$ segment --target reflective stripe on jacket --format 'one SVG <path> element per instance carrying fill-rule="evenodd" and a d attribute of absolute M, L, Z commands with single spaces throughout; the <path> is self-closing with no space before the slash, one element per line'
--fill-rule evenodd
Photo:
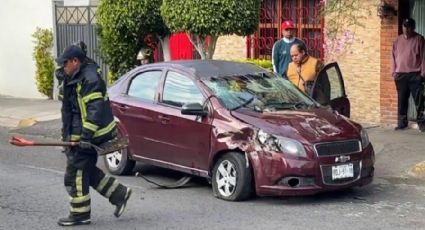
<path fill-rule="evenodd" d="M 70 79 L 66 82 L 64 89 L 64 101 L 62 109 L 63 129 L 65 140 L 70 141 L 78 141 L 80 140 L 89 141 L 95 144 L 99 144 L 109 140 L 115 136 L 116 126 L 107 94 L 105 82 L 101 78 L 97 71 L 97 65 L 95 64 L 84 62 L 81 66 L 79 71 Z"/>

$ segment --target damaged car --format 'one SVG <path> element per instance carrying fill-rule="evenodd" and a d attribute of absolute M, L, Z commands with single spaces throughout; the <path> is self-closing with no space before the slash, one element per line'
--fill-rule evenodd
<path fill-rule="evenodd" d="M 112 108 L 119 126 L 119 135 L 127 136 L 129 140 L 128 148 L 105 156 L 106 167 L 112 174 L 119 175 L 131 173 L 136 161 L 175 170 L 196 176 L 205 177 L 211 182 L 214 195 L 219 198 L 232 201 L 245 200 L 255 194 L 261 196 L 282 196 L 305 195 L 366 185 L 372 182 L 374 171 L 374 151 L 365 129 L 359 124 L 349 119 L 350 113 L 350 104 L 346 95 L 340 69 L 336 63 L 327 64 L 319 74 L 314 84 L 310 95 L 306 95 L 289 81 L 269 71 L 251 64 L 213 60 L 187 60 L 150 64 L 135 68 L 119 79 L 109 90 Z"/>

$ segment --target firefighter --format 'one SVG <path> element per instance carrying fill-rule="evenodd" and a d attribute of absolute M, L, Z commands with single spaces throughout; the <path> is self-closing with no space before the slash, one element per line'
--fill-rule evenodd
<path fill-rule="evenodd" d="M 66 84 L 66 80 L 63 66 L 59 66 L 55 71 L 55 75 L 58 81 L 58 99 L 63 102 L 62 103 L 62 108 L 66 106 L 66 102 L 62 101 L 63 97 L 63 92 L 64 84 Z M 85 62 L 87 63 L 96 65 L 97 69 L 96 69 L 100 76 L 101 74 L 101 70 L 98 64 L 92 59 L 87 56 L 87 46 L 82 40 L 75 42 L 72 44 L 78 46 L 81 48 L 85 55 Z M 62 140 L 65 140 L 64 133 L 62 133 Z M 62 130 L 63 131 L 63 127 Z"/>
<path fill-rule="evenodd" d="M 62 112 L 64 141 L 80 142 L 78 146 L 65 149 L 65 153 L 67 157 L 67 165 L 64 180 L 64 184 L 67 191 L 70 196 L 70 212 L 68 217 L 59 219 L 58 224 L 62 226 L 68 226 L 86 224 L 90 224 L 91 202 L 89 191 L 90 186 L 98 191 L 100 194 L 109 199 L 110 203 L 116 206 L 114 214 L 118 218 L 123 212 L 127 202 L 131 194 L 131 189 L 119 183 L 115 178 L 105 175 L 103 171 L 96 167 L 98 155 L 92 145 L 99 145 L 115 137 L 117 128 L 114 120 L 106 91 L 106 84 L 101 78 L 97 70 L 97 64 L 89 62 L 83 50 L 78 45 L 71 45 L 65 49 L 61 56 L 56 59 L 57 64 L 62 67 L 65 78 L 63 92 L 63 103 Z"/>

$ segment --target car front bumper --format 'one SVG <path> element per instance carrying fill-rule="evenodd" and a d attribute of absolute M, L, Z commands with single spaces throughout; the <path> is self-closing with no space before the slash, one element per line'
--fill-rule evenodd
<path fill-rule="evenodd" d="M 343 163 L 340 162 L 336 163 L 336 156 L 326 157 L 317 157 L 315 160 L 303 158 L 287 157 L 280 153 L 272 153 L 260 151 L 253 152 L 249 155 L 254 174 L 256 194 L 260 196 L 291 196 L 310 195 L 322 192 L 338 190 L 359 186 L 363 186 L 372 182 L 374 174 L 374 162 L 375 160 L 373 146 L 371 144 L 362 151 L 362 152 L 350 155 L 350 160 Z M 332 177 L 332 166 L 342 165 L 343 164 L 353 164 L 353 177 L 333 180 Z"/>

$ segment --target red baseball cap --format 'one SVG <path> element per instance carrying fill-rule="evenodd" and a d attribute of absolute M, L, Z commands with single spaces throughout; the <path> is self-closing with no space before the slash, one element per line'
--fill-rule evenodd
<path fill-rule="evenodd" d="M 296 28 L 294 22 L 291 20 L 286 20 L 281 24 L 281 28 L 284 30 L 287 29 L 292 29 Z"/>

